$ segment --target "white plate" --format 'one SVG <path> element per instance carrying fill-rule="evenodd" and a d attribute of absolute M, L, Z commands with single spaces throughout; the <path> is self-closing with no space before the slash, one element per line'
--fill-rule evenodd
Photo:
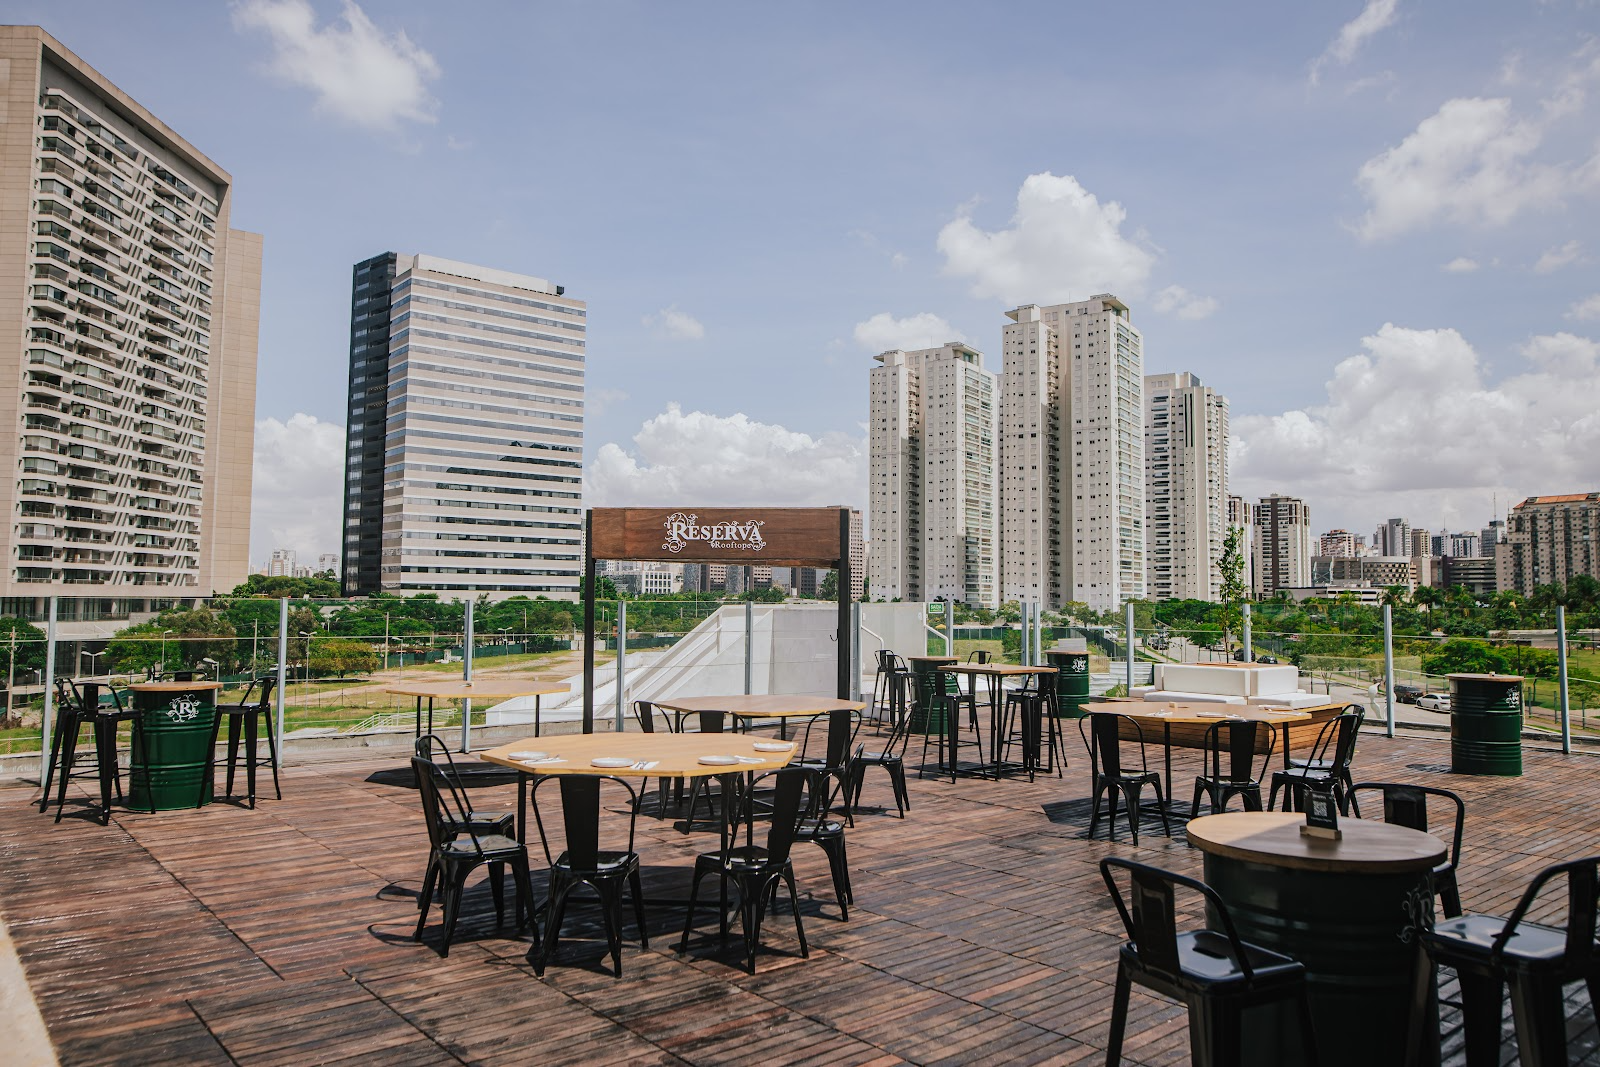
<path fill-rule="evenodd" d="M 526 751 L 516 751 L 508 753 L 509 758 L 520 761 L 545 759 L 550 755 L 546 752 L 540 751 L 524 750 Z"/>
<path fill-rule="evenodd" d="M 612 757 L 600 757 L 591 759 L 591 766 L 599 768 L 616 769 L 631 767 L 636 761 L 630 758 Z"/>
<path fill-rule="evenodd" d="M 751 747 L 756 751 L 763 752 L 781 753 L 790 751 L 794 748 L 794 744 L 789 742 L 754 742 Z"/>
<path fill-rule="evenodd" d="M 704 765 L 724 766 L 729 765 L 737 765 L 739 762 L 738 758 L 732 755 L 707 755 L 699 757 L 698 762 Z"/>

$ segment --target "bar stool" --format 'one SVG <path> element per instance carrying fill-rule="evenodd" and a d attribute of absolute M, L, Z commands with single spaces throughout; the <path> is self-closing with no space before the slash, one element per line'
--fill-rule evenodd
<path fill-rule="evenodd" d="M 242 732 L 246 751 L 244 760 L 249 807 L 254 809 L 256 800 L 256 769 L 264 763 L 259 758 L 258 732 L 260 724 L 264 721 L 270 759 L 266 764 L 271 767 L 276 799 L 281 800 L 276 742 L 272 725 L 272 709 L 271 697 L 276 681 L 275 675 L 264 675 L 251 681 L 239 703 L 232 705 L 217 704 L 210 749 L 213 755 L 213 782 L 215 763 L 214 754 L 223 719 L 228 721 L 225 795 L 232 798 Z M 259 688 L 259 696 L 253 704 L 250 699 L 251 694 Z"/>
<path fill-rule="evenodd" d="M 98 782 L 100 798 L 100 822 L 108 825 L 114 787 L 118 804 L 124 801 L 117 750 L 117 733 L 122 722 L 132 721 L 134 733 L 133 758 L 142 765 L 143 752 L 141 724 L 136 712 L 123 706 L 115 689 L 111 689 L 114 705 L 112 709 L 99 709 L 99 683 L 89 682 L 80 690 L 72 680 L 58 679 L 57 684 L 57 715 L 40 803 L 40 813 L 48 809 L 53 778 L 57 786 L 55 823 L 61 820 L 69 779 L 88 777 L 91 772 L 74 770 L 79 759 L 77 751 L 82 725 L 91 725 L 94 748 L 94 776 Z"/>
<path fill-rule="evenodd" d="M 953 782 L 958 775 L 958 749 L 963 745 L 978 747 L 979 761 L 983 763 L 981 735 L 976 734 L 971 738 L 962 738 L 959 711 L 962 694 L 955 674 L 936 668 L 928 685 L 927 704 L 923 714 L 924 734 L 922 765 L 918 776 L 925 776 L 929 741 L 937 729 L 937 767 L 950 773 Z"/>

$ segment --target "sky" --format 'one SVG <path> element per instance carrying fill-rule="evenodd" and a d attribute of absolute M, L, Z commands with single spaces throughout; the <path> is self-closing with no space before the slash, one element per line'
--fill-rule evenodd
<path fill-rule="evenodd" d="M 336 0 L 139 3 L 11 0 L 7 21 L 40 24 L 234 175 L 232 225 L 265 234 L 251 559 L 338 549 L 351 265 L 381 251 L 422 252 L 552 279 L 589 304 L 586 447 L 588 504 L 865 505 L 867 376 L 876 351 L 965 339 L 998 365 L 1004 310 L 1115 292 L 1144 334 L 1145 373 L 1189 370 L 1231 400 L 1233 492 L 1251 498 L 1278 491 L 1306 499 L 1314 527 L 1367 533 L 1389 516 L 1435 530 L 1476 529 L 1526 495 L 1600 489 L 1600 5 L 1591 0 L 1332 0 L 1325 3 L 971 4 L 358 3 Z"/>

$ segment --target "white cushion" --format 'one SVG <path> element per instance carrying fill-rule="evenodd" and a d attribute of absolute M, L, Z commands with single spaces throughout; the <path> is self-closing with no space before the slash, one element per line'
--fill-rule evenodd
<path fill-rule="evenodd" d="M 1153 690 L 1144 693 L 1143 699 L 1148 702 L 1216 703 L 1223 704 L 1242 705 L 1246 703 L 1246 697 L 1232 695 L 1164 690 Z"/>
<path fill-rule="evenodd" d="M 1145 693 L 1153 691 L 1158 687 L 1154 686 L 1135 686 L 1129 690 L 1128 695 L 1135 699 L 1141 699 Z"/>
<path fill-rule="evenodd" d="M 1251 695 L 1263 695 L 1283 693 L 1293 694 L 1299 687 L 1299 672 L 1297 667 L 1292 665 L 1264 665 L 1250 668 L 1246 671 L 1251 675 Z"/>
<path fill-rule="evenodd" d="M 1284 707 L 1292 709 L 1299 709 L 1327 704 L 1331 702 L 1331 698 L 1325 695 L 1309 694 L 1297 691 L 1293 693 L 1281 693 L 1253 696 L 1248 701 L 1253 705 Z"/>
<path fill-rule="evenodd" d="M 1162 672 L 1161 689 L 1244 697 L 1249 695 L 1252 670 L 1237 667 L 1190 664 L 1166 664 Z"/>

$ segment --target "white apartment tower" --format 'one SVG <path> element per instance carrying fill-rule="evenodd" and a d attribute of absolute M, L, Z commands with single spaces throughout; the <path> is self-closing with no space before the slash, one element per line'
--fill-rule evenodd
<path fill-rule="evenodd" d="M 953 341 L 937 348 L 881 352 L 870 374 L 869 482 L 871 487 L 871 590 L 875 596 L 914 602 L 942 598 L 988 609 L 998 608 L 998 500 L 996 478 L 997 376 L 984 368 L 980 351 Z"/>
<path fill-rule="evenodd" d="M 1144 409 L 1146 532 L 1146 575 L 1148 596 L 1155 600 L 1186 599 L 1217 601 L 1220 597 L 1220 558 L 1227 529 L 1228 433 L 1228 401 L 1187 371 L 1144 376 Z"/>
<path fill-rule="evenodd" d="M 422 255 L 390 253 L 354 265 L 342 580 L 345 594 L 410 593 L 525 595 L 577 600 L 582 566 L 582 485 L 587 305 L 544 279 Z"/>
<path fill-rule="evenodd" d="M 1251 595 L 1255 589 L 1254 576 L 1254 559 L 1255 531 L 1250 504 L 1242 497 L 1229 495 L 1226 502 L 1226 525 L 1231 530 L 1235 528 L 1240 529 L 1239 551 L 1242 558 L 1240 580 L 1247 595 Z"/>
<path fill-rule="evenodd" d="M 1311 573 L 1312 539 L 1308 508 L 1302 500 L 1273 493 L 1263 499 L 1254 507 L 1254 528 L 1255 542 L 1254 565 L 1255 592 L 1258 599 L 1268 598 L 1281 589 L 1309 587 L 1312 583 Z"/>
<path fill-rule="evenodd" d="M 1052 611 L 1074 600 L 1105 611 L 1146 593 L 1142 338 L 1129 320 L 1128 307 L 1112 295 L 1102 294 L 1080 302 L 1047 306 L 1025 305 L 1005 313 L 1011 321 L 1004 327 L 1001 387 L 1001 599 L 1040 603 Z"/>
<path fill-rule="evenodd" d="M 34 614 L 46 596 L 109 598 L 110 613 L 143 609 L 145 598 L 202 597 L 241 583 L 247 574 L 262 237 L 229 228 L 234 181 L 226 171 L 37 26 L 0 26 L 0 359 L 0 407 L 9 430 L 0 437 L 0 508 L 9 518 L 0 527 L 0 588 L 5 614 Z M 184 62 L 177 52 L 158 62 Z"/>

